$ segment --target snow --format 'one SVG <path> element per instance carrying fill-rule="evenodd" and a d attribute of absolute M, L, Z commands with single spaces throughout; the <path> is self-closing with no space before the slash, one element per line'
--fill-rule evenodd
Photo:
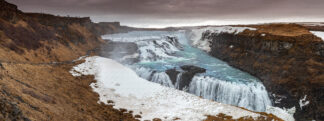
<path fill-rule="evenodd" d="M 305 95 L 304 98 L 299 100 L 299 104 L 301 109 L 303 109 L 301 108 L 309 104 L 309 101 L 306 101 L 307 95 Z"/>
<path fill-rule="evenodd" d="M 324 41 L 324 32 L 318 31 L 309 31 L 312 33 L 316 36 L 320 38 Z"/>
<path fill-rule="evenodd" d="M 295 121 L 294 117 L 293 116 L 294 112 L 295 114 L 296 109 L 297 108 L 293 107 L 289 109 L 283 109 L 276 107 L 268 106 L 266 110 L 266 113 L 271 113 L 280 118 L 284 120 L 285 121 Z"/>
<path fill-rule="evenodd" d="M 211 51 L 210 44 L 211 39 L 206 39 L 202 38 L 203 33 L 209 31 L 210 33 L 214 33 L 218 34 L 223 33 L 227 33 L 238 34 L 244 31 L 245 30 L 256 30 L 256 28 L 244 27 L 240 27 L 224 26 L 220 26 L 218 27 L 205 27 L 193 29 L 189 32 L 189 37 L 192 42 L 192 45 L 207 52 L 209 52 Z"/>
<path fill-rule="evenodd" d="M 259 114 L 236 107 L 219 103 L 209 100 L 200 98 L 191 94 L 171 88 L 165 87 L 141 78 L 131 69 L 113 60 L 106 58 L 96 56 L 85 58 L 85 62 L 74 67 L 70 71 L 73 76 L 90 75 L 94 75 L 97 82 L 90 84 L 94 91 L 100 95 L 98 104 L 101 102 L 107 104 L 108 99 L 114 101 L 114 108 L 122 108 L 133 111 L 134 115 L 139 113 L 142 117 L 141 120 L 150 120 L 155 118 L 159 118 L 167 121 L 172 120 L 175 118 L 179 118 L 184 121 L 195 121 L 204 120 L 207 115 L 217 115 L 221 113 L 231 116 L 235 119 L 247 116 L 256 117 L 260 116 Z"/>

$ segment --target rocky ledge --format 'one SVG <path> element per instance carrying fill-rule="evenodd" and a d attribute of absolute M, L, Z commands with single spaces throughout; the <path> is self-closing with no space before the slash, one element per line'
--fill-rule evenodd
<path fill-rule="evenodd" d="M 185 65 L 180 67 L 182 70 L 180 71 L 176 69 L 172 69 L 166 70 L 167 75 L 168 75 L 171 80 L 173 84 L 174 85 L 178 86 L 177 89 L 183 90 L 184 88 L 189 87 L 190 82 L 191 84 L 192 79 L 195 75 L 199 73 L 203 73 L 206 72 L 206 69 L 195 66 L 189 65 Z M 180 74 L 182 75 L 179 75 Z M 179 76 L 181 77 L 178 77 Z M 179 84 L 176 84 L 177 83 Z"/>

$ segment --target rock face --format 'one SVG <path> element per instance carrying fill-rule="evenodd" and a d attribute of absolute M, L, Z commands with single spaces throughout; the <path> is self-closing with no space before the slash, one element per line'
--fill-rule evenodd
<path fill-rule="evenodd" d="M 296 36 L 286 36 L 278 35 L 257 31 L 245 31 L 237 35 L 228 33 L 212 34 L 205 34 L 204 38 L 212 38 L 211 45 L 211 55 L 227 62 L 231 65 L 249 73 L 261 79 L 269 92 L 275 106 L 287 108 L 295 107 L 296 109 L 294 116 L 296 120 L 324 120 L 324 104 L 323 100 L 324 94 L 324 42 L 318 38 L 311 34 L 303 34 Z"/>
<path fill-rule="evenodd" d="M 184 72 L 177 71 L 176 69 L 172 69 L 166 70 L 166 72 L 171 80 L 174 86 L 175 84 L 176 86 L 176 88 L 182 90 L 186 87 L 189 87 L 190 83 L 191 83 L 192 79 L 195 75 L 199 73 L 203 73 L 206 72 L 206 69 L 195 66 L 189 65 L 185 65 L 180 67 L 183 71 Z"/>
<path fill-rule="evenodd" d="M 166 74 L 167 74 L 172 82 L 173 85 L 175 85 L 177 81 L 177 77 L 180 72 L 178 71 L 174 68 L 175 69 L 170 69 L 166 70 Z"/>

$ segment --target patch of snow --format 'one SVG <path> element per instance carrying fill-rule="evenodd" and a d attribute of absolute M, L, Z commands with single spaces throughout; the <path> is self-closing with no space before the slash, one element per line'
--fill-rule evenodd
<path fill-rule="evenodd" d="M 320 31 L 309 31 L 312 33 L 316 36 L 320 38 L 324 41 L 324 32 Z"/>
<path fill-rule="evenodd" d="M 72 61 L 73 62 L 79 61 L 87 57 L 88 56 L 83 56 L 79 57 L 79 58 Z"/>
<path fill-rule="evenodd" d="M 229 48 L 233 48 L 235 46 L 231 45 L 230 44 Z"/>
<path fill-rule="evenodd" d="M 312 26 L 324 26 L 324 23 L 318 22 L 303 22 L 305 23 L 300 23 L 301 25 Z"/>
<path fill-rule="evenodd" d="M 184 121 L 197 121 L 206 119 L 206 115 L 213 115 L 215 116 L 221 113 L 231 116 L 235 119 L 242 117 L 249 116 L 255 118 L 259 116 L 259 114 L 236 107 L 219 103 L 209 100 L 200 98 L 194 95 L 171 88 L 165 87 L 141 78 L 131 69 L 113 60 L 106 58 L 96 56 L 85 58 L 86 62 L 76 66 L 70 71 L 80 73 L 78 74 L 70 73 L 75 76 L 86 75 L 94 75 L 97 82 L 90 84 L 94 91 L 99 94 L 99 101 L 108 105 L 108 100 L 114 101 L 114 108 L 122 108 L 133 111 L 134 115 L 139 113 L 142 117 L 141 120 L 150 120 L 154 118 L 159 118 L 163 120 L 170 121 L 175 118 L 179 118 Z"/>
<path fill-rule="evenodd" d="M 306 101 L 307 95 L 305 95 L 304 98 L 299 100 L 299 104 L 301 109 L 303 109 L 301 108 L 309 104 L 309 101 Z"/>
<path fill-rule="evenodd" d="M 222 33 L 227 33 L 238 34 L 244 31 L 245 30 L 256 30 L 256 28 L 244 27 L 240 27 L 224 26 L 220 26 L 218 27 L 205 27 L 193 29 L 189 32 L 189 38 L 192 42 L 191 44 L 196 47 L 207 52 L 209 52 L 211 51 L 210 44 L 211 39 L 202 38 L 203 34 L 207 32 L 219 34 Z"/>
<path fill-rule="evenodd" d="M 87 62 L 88 63 L 83 63 L 77 66 L 74 66 L 69 72 L 74 76 L 89 75 L 93 75 L 95 72 L 96 71 L 95 68 L 90 68 L 94 66 L 93 64 L 95 63 L 91 62 L 92 61 L 94 60 L 90 60 L 86 58 L 85 58 Z"/>
<path fill-rule="evenodd" d="M 271 113 L 276 116 L 284 120 L 285 121 L 295 121 L 294 117 L 293 116 L 294 112 L 295 114 L 296 109 L 297 108 L 293 107 L 289 109 L 283 109 L 276 107 L 268 106 L 266 110 L 266 113 Z"/>

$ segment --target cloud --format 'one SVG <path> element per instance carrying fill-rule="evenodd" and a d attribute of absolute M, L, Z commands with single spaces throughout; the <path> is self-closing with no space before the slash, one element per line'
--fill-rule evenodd
<path fill-rule="evenodd" d="M 287 17 L 323 18 L 322 11 L 324 11 L 324 0 L 251 0 L 7 0 L 10 2 L 17 4 L 19 8 L 25 11 L 38 12 L 43 12 L 62 15 L 83 16 L 90 16 L 94 18 L 100 18 L 101 21 L 104 17 L 111 18 L 115 16 L 115 20 L 122 18 L 124 22 L 126 19 L 130 22 L 132 20 L 140 21 L 140 19 L 151 20 L 181 20 L 186 19 L 197 20 L 201 19 L 206 20 L 242 19 L 260 19 L 264 18 L 269 19 L 273 19 Z"/>

